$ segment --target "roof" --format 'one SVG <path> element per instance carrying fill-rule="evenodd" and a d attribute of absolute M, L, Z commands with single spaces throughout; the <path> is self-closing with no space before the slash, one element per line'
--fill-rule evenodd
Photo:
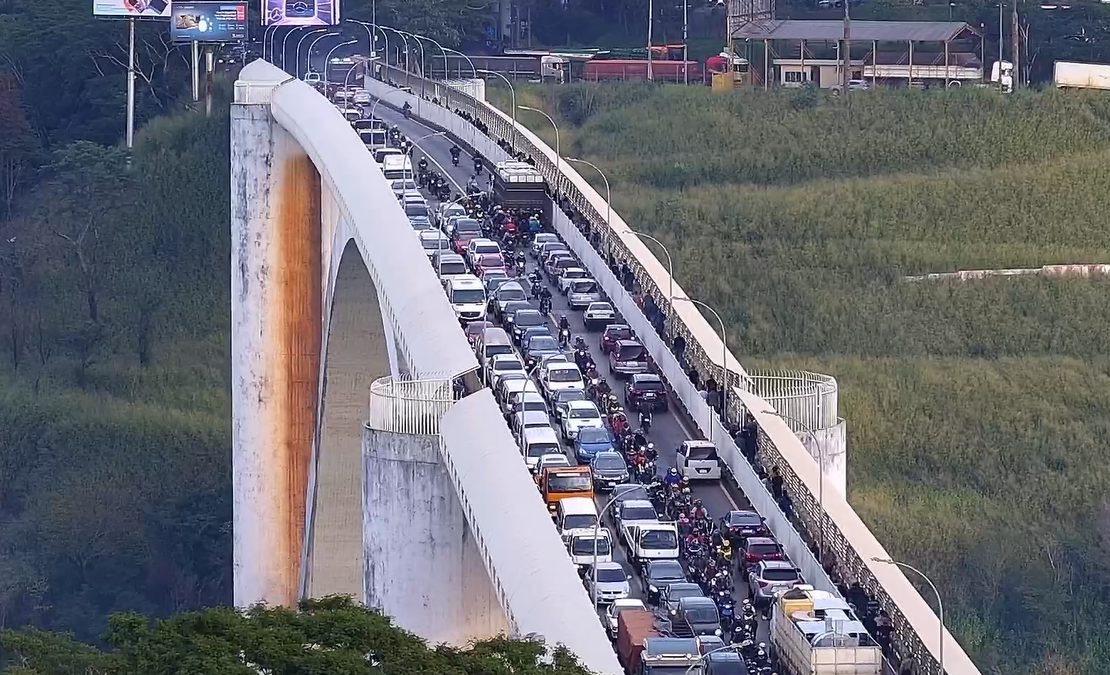
<path fill-rule="evenodd" d="M 979 33 L 971 25 L 961 22 L 864 21 L 850 21 L 850 40 L 855 41 L 889 41 L 942 42 L 962 38 L 978 37 Z M 775 20 L 764 22 L 752 22 L 738 28 L 733 34 L 733 38 L 767 40 L 841 40 L 844 36 L 844 22 L 840 20 L 825 21 Z"/>

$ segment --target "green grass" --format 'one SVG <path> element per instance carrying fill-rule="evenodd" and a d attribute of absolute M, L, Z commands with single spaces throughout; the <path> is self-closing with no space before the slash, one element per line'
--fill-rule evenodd
<path fill-rule="evenodd" d="M 967 282 L 905 282 L 903 275 L 982 268 L 1033 267 L 1055 263 L 1110 262 L 1106 225 L 1110 198 L 1110 96 L 1049 92 L 1003 97 L 986 91 L 868 92 L 846 103 L 817 93 L 744 91 L 715 95 L 706 89 L 626 85 L 517 88 L 520 101 L 558 114 L 564 154 L 596 161 L 611 179 L 616 208 L 629 223 L 666 241 L 683 287 L 723 312 L 738 356 L 752 367 L 801 367 L 835 375 L 841 383 L 841 413 L 849 423 L 849 499 L 892 554 L 924 568 L 943 591 L 952 629 L 983 669 L 995 673 L 1104 673 L 1110 670 L 1107 588 L 1110 579 L 1110 465 L 1106 460 L 1110 417 L 1110 281 L 1015 278 Z M 521 117 L 550 142 L 549 124 Z M 503 105 L 503 92 L 492 90 L 491 99 Z"/>

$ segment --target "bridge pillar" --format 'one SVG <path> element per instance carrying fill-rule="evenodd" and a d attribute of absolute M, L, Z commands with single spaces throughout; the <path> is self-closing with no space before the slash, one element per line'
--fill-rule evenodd
<path fill-rule="evenodd" d="M 429 430 L 439 424 L 415 425 L 405 431 L 390 431 L 371 427 L 386 426 L 372 409 L 379 403 L 376 392 L 371 398 L 371 423 L 363 429 L 363 534 L 365 549 L 364 603 L 390 616 L 396 624 L 434 643 L 441 642 L 462 646 L 473 640 L 489 638 L 508 631 L 508 624 L 465 516 L 455 488 L 443 462 L 438 433 L 408 433 Z M 398 385 L 423 385 L 415 382 Z"/>
<path fill-rule="evenodd" d="M 304 527 L 309 466 L 316 423 L 321 335 L 321 181 L 315 167 L 296 141 L 273 120 L 268 103 L 242 101 L 238 100 L 231 110 L 232 382 L 234 601 L 240 607 L 259 602 L 288 606 L 296 601 Z"/>

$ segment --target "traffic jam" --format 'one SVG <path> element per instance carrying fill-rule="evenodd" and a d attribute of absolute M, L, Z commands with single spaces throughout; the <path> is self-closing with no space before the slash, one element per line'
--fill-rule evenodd
<path fill-rule="evenodd" d="M 492 391 L 541 496 L 624 667 L 629 675 L 675 673 L 766 675 L 773 672 L 809 672 L 807 650 L 828 618 L 842 619 L 840 631 L 867 634 L 844 602 L 806 584 L 758 514 L 721 485 L 722 464 L 712 443 L 699 439 L 669 401 L 667 388 L 643 344 L 602 293 L 600 287 L 551 227 L 552 202 L 542 175 L 527 161 L 492 163 L 479 155 L 467 156 L 452 141 L 391 110 L 387 120 L 348 117 L 392 187 L 478 359 L 481 382 Z"/>

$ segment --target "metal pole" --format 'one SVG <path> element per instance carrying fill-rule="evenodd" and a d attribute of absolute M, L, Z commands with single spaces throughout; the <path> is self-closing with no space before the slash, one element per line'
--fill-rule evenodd
<path fill-rule="evenodd" d="M 212 110 L 213 76 L 214 70 L 214 52 L 211 46 L 208 46 L 205 53 L 206 67 L 205 104 L 206 117 L 210 117 Z"/>
<path fill-rule="evenodd" d="M 652 52 L 652 42 L 653 14 L 653 0 L 648 0 L 648 17 L 647 40 L 647 81 L 653 81 Z"/>
<path fill-rule="evenodd" d="M 608 231 L 606 238 L 607 240 L 612 231 L 611 222 L 611 193 L 610 184 L 606 176 L 602 170 L 594 164 L 586 160 L 574 158 L 567 158 L 568 161 L 584 164 L 594 169 L 601 177 L 606 188 L 606 204 L 607 208 L 606 219 L 606 223 Z M 632 230 L 627 231 L 632 232 Z"/>
<path fill-rule="evenodd" d="M 849 12 L 850 0 L 843 0 L 844 6 L 844 16 L 843 20 L 844 32 L 843 64 L 842 83 L 842 94 L 848 95 L 850 76 L 850 54 L 851 50 L 850 43 L 850 17 Z"/>
<path fill-rule="evenodd" d="M 597 540 L 602 519 L 604 515 L 617 499 L 625 494 L 640 489 L 637 487 L 630 487 L 612 495 L 608 501 L 599 512 L 595 522 L 594 531 L 594 546 L 592 570 L 592 591 L 595 614 L 597 613 L 599 604 L 597 590 L 597 565 L 598 561 L 597 548 Z"/>
<path fill-rule="evenodd" d="M 515 154 L 515 149 L 518 143 L 519 137 L 519 131 L 517 125 L 517 107 L 515 89 L 511 81 L 502 74 L 493 71 L 485 70 L 476 70 L 485 75 L 487 74 L 496 75 L 506 82 L 511 92 L 512 104 L 512 116 L 513 133 L 512 150 Z"/>
<path fill-rule="evenodd" d="M 266 60 L 266 47 L 269 42 L 270 44 L 270 58 L 272 63 L 273 57 L 273 51 L 272 40 L 273 36 L 276 32 L 276 24 L 273 24 L 266 27 L 262 42 L 262 59 Z"/>
<path fill-rule="evenodd" d="M 941 595 L 936 587 L 929 577 L 918 569 L 908 564 L 896 560 L 873 557 L 873 561 L 897 566 L 912 571 L 924 580 L 930 587 L 936 597 L 938 608 L 939 630 L 938 657 L 938 662 L 940 675 L 944 675 L 944 645 L 945 639 L 944 616 L 943 604 Z"/>
<path fill-rule="evenodd" d="M 1004 42 L 1004 26 L 1003 19 L 1004 3 L 1000 2 L 999 7 L 999 33 L 998 66 L 998 78 L 999 90 L 1000 92 L 1004 91 L 1002 77 L 1003 44 Z"/>
<path fill-rule="evenodd" d="M 325 92 L 330 82 L 328 73 L 331 57 L 334 52 L 341 47 L 356 44 L 357 40 L 352 39 L 335 45 L 332 49 L 327 52 L 325 61 L 324 72 Z M 354 67 L 353 65 L 351 69 L 353 71 Z M 348 75 L 349 77 L 350 72 L 349 70 Z M 345 82 L 344 87 L 347 86 Z"/>
<path fill-rule="evenodd" d="M 310 31 L 299 38 L 295 45 L 294 62 L 294 77 L 300 80 L 300 64 L 299 49 L 304 39 L 314 34 L 321 32 L 326 32 L 326 29 L 316 29 Z M 311 43 L 310 45 L 309 51 L 311 51 Z"/>
<path fill-rule="evenodd" d="M 284 71 L 285 69 L 286 43 L 291 35 L 298 30 L 305 27 L 301 26 L 296 26 L 287 31 L 282 40 L 281 67 Z"/>
<path fill-rule="evenodd" d="M 128 63 L 127 90 L 126 133 L 126 145 L 129 150 L 133 148 L 135 118 L 135 20 L 132 16 L 129 20 L 129 40 Z"/>
<path fill-rule="evenodd" d="M 679 298 L 671 297 L 672 305 L 675 300 L 685 301 L 703 307 L 711 312 L 718 321 L 721 329 L 722 348 L 723 348 L 721 369 L 723 374 L 723 380 L 720 384 L 721 407 L 724 411 L 726 402 L 725 393 L 727 389 L 727 357 L 728 353 L 726 332 L 723 320 L 717 312 L 710 306 L 703 302 L 690 298 Z M 714 426 L 710 420 L 709 429 L 710 442 L 713 442 L 713 432 Z"/>
<path fill-rule="evenodd" d="M 669 284 L 668 297 L 673 297 L 673 286 L 674 282 L 673 265 L 673 261 L 668 249 L 660 240 L 648 234 L 629 229 L 628 232 L 642 238 L 655 242 L 663 251 L 667 259 L 669 277 Z"/>
<path fill-rule="evenodd" d="M 456 50 L 450 49 L 448 47 L 446 51 L 458 55 L 467 61 L 471 68 L 474 76 L 474 79 L 478 79 L 478 69 L 476 69 L 474 64 L 471 58 L 465 54 Z M 461 65 L 460 66 L 460 79 L 463 79 L 463 75 Z"/>
<path fill-rule="evenodd" d="M 688 60 L 688 0 L 683 0 L 683 62 L 684 84 L 689 85 Z M 730 59 L 730 71 L 731 69 L 731 57 Z"/>
<path fill-rule="evenodd" d="M 199 42 L 194 40 L 191 46 L 192 87 L 192 94 L 194 103 L 199 101 L 199 82 L 200 76 Z"/>

